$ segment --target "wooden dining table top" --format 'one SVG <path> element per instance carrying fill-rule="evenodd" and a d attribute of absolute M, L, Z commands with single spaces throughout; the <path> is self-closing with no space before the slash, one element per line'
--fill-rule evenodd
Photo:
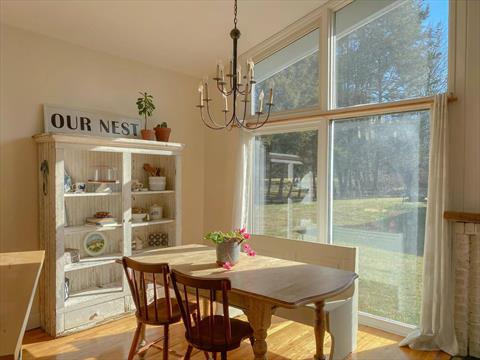
<path fill-rule="evenodd" d="M 192 276 L 207 278 L 228 278 L 231 282 L 232 292 L 251 297 L 287 308 L 294 308 L 299 306 L 324 300 L 340 293 L 352 286 L 358 275 L 354 272 L 316 265 L 258 255 L 250 256 L 241 252 L 239 261 L 230 271 L 216 265 L 216 248 L 195 244 L 151 250 L 132 257 L 133 259 L 147 263 L 168 263 L 170 268 Z"/>

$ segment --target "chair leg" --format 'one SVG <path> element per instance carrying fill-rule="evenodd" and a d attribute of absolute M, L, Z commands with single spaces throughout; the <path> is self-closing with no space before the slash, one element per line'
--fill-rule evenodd
<path fill-rule="evenodd" d="M 190 360 L 191 354 L 193 350 L 193 347 L 190 345 L 188 345 L 187 351 L 184 357 L 184 360 Z"/>
<path fill-rule="evenodd" d="M 132 360 L 133 359 L 135 354 L 136 354 L 137 349 L 140 338 L 140 334 L 142 326 L 143 325 L 139 322 L 137 322 L 137 327 L 135 331 L 131 346 L 130 351 L 128 356 L 128 360 Z"/>
<path fill-rule="evenodd" d="M 210 360 L 210 356 L 208 352 L 204 352 L 204 355 L 206 360 Z"/>
<path fill-rule="evenodd" d="M 163 360 L 168 360 L 168 355 L 169 337 L 169 326 L 170 325 L 166 324 L 164 326 L 164 335 L 163 354 Z"/>
<path fill-rule="evenodd" d="M 221 354 L 221 360 L 227 360 L 227 353 L 226 351 L 222 351 Z"/>
<path fill-rule="evenodd" d="M 213 352 L 212 355 L 213 360 L 217 360 L 217 352 Z"/>

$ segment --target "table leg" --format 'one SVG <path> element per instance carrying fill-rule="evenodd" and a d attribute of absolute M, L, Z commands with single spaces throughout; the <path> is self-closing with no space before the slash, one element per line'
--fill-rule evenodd
<path fill-rule="evenodd" d="M 255 300 L 250 300 L 248 306 L 248 308 L 244 311 L 247 316 L 250 325 L 254 331 L 254 335 L 255 341 L 253 345 L 254 359 L 257 360 L 267 360 L 267 344 L 266 339 L 267 335 L 267 331 L 271 324 L 271 318 L 273 313 L 274 307 L 270 304 Z"/>
<path fill-rule="evenodd" d="M 314 360 L 325 360 L 324 349 L 324 344 L 326 321 L 324 307 L 324 301 L 320 301 L 315 304 L 315 317 L 314 328 L 316 344 L 316 353 L 314 356 Z"/>

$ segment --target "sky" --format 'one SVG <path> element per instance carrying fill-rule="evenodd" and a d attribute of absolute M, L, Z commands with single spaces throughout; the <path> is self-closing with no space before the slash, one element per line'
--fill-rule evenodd
<path fill-rule="evenodd" d="M 439 22 L 444 22 L 444 29 L 448 28 L 448 0 L 425 0 L 425 3 L 429 5 L 430 9 L 430 14 L 427 20 L 428 23 L 435 25 Z"/>

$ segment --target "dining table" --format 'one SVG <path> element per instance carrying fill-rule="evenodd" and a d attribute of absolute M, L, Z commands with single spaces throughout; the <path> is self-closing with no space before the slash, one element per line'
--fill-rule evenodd
<path fill-rule="evenodd" d="M 254 359 L 259 360 L 267 359 L 268 348 L 267 343 L 267 332 L 271 324 L 271 320 L 276 308 L 281 307 L 292 309 L 309 304 L 314 304 L 315 308 L 314 330 L 316 347 L 316 353 L 312 356 L 316 360 L 325 360 L 324 344 L 326 321 L 324 306 L 326 300 L 337 295 L 354 285 L 354 281 L 358 277 L 356 273 L 328 267 L 257 255 L 251 256 L 241 252 L 239 261 L 229 270 L 218 266 L 216 262 L 216 249 L 205 245 L 193 244 L 149 250 L 140 254 L 131 257 L 136 260 L 147 263 L 168 263 L 171 268 L 191 276 L 206 278 L 228 278 L 231 283 L 231 290 L 229 296 L 229 304 L 242 310 L 246 316 L 254 332 L 255 341 L 253 345 Z"/>

